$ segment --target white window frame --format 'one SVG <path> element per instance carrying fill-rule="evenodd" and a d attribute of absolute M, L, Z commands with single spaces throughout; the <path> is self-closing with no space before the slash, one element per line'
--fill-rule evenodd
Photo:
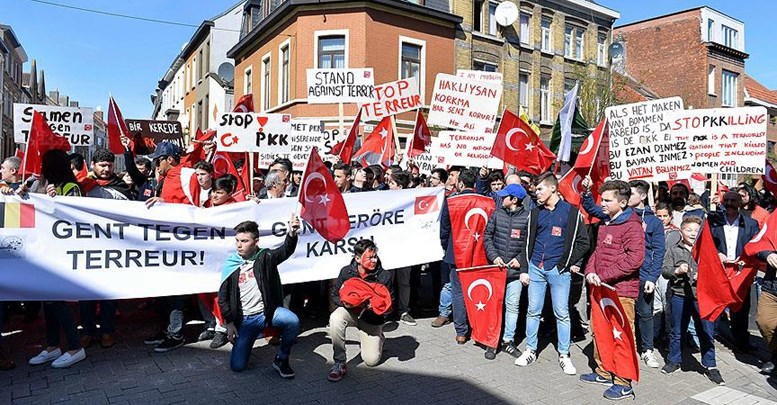
<path fill-rule="evenodd" d="M 421 65 L 419 71 L 419 93 L 421 97 L 421 102 L 425 105 L 425 95 L 426 73 L 427 64 L 426 55 L 427 44 L 425 40 L 418 39 L 400 35 L 398 38 L 398 65 L 397 78 L 401 80 L 402 74 L 402 44 L 405 43 L 415 45 L 421 47 Z"/>
<path fill-rule="evenodd" d="M 738 30 L 723 24 L 721 26 L 721 31 L 722 43 L 726 46 L 734 49 L 738 49 Z"/>
<path fill-rule="evenodd" d="M 574 59 L 581 61 L 584 60 L 585 54 L 584 56 L 585 42 L 585 34 L 586 30 L 580 27 L 575 27 L 573 31 L 575 40 L 574 39 L 575 44 L 575 48 L 574 52 L 575 54 Z"/>
<path fill-rule="evenodd" d="M 723 69 L 722 68 L 721 81 L 721 105 L 724 107 L 736 107 L 738 100 L 738 80 L 739 74 Z"/>
<path fill-rule="evenodd" d="M 607 34 L 599 33 L 597 37 L 597 66 L 607 66 Z"/>
<path fill-rule="evenodd" d="M 488 23 L 487 34 L 492 36 L 496 36 L 498 32 L 498 25 L 496 21 L 495 14 L 495 10 L 499 3 L 495 1 L 488 1 L 488 8 L 487 12 L 488 18 Z M 493 9 L 493 14 L 492 12 Z"/>
<path fill-rule="evenodd" d="M 289 102 L 291 99 L 291 78 L 290 80 L 291 72 L 291 38 L 288 38 L 280 44 L 278 48 L 278 101 L 279 105 Z M 287 49 L 289 61 L 287 73 L 284 71 L 283 60 L 283 48 Z M 284 84 L 284 74 L 289 82 Z M 285 89 L 286 94 L 283 93 Z"/>
<path fill-rule="evenodd" d="M 711 95 L 716 95 L 715 79 L 716 67 L 713 65 L 709 65 L 708 70 L 708 94 Z"/>
<path fill-rule="evenodd" d="M 518 102 L 519 106 L 523 106 L 527 114 L 531 117 L 531 90 L 530 92 L 531 84 L 531 72 L 527 71 L 519 71 L 518 92 L 519 93 Z M 521 104 L 521 98 L 525 93 L 525 98 L 526 104 Z M 526 78 L 525 84 L 521 81 L 522 77 Z"/>
<path fill-rule="evenodd" d="M 526 11 L 521 10 L 519 14 L 519 40 L 521 44 L 527 45 L 531 45 L 531 22 L 532 14 Z M 523 19 L 526 18 L 526 24 L 524 24 Z"/>
<path fill-rule="evenodd" d="M 707 24 L 707 41 L 709 42 L 713 42 L 714 40 L 714 35 L 715 31 L 714 29 L 715 23 L 714 19 L 709 18 Z"/>
<path fill-rule="evenodd" d="M 495 63 L 487 61 L 480 59 L 478 59 L 474 58 L 472 64 L 472 69 L 474 70 L 488 72 L 499 72 L 499 65 Z M 478 63 L 484 65 L 488 65 L 493 66 L 496 68 L 492 71 L 484 70 L 479 70 L 475 68 L 475 63 Z"/>
<path fill-rule="evenodd" d="M 547 16 L 543 16 L 541 22 L 541 52 L 553 53 L 552 33 L 552 29 L 553 19 Z M 543 25 L 546 20 L 549 24 L 547 28 Z M 547 42 L 546 39 L 546 33 L 547 35 Z"/>
<path fill-rule="evenodd" d="M 253 93 L 253 70 L 252 65 L 250 65 L 244 69 L 243 74 L 243 95 Z"/>
<path fill-rule="evenodd" d="M 565 24 L 564 29 L 564 58 L 572 58 L 574 54 L 573 50 L 573 46 L 574 26 L 569 24 Z"/>
<path fill-rule="evenodd" d="M 195 89 L 197 84 L 200 79 L 197 76 L 197 58 L 195 55 L 192 60 L 192 67 L 191 71 L 192 75 L 191 89 L 193 90 Z"/>
<path fill-rule="evenodd" d="M 344 54 L 344 67 L 345 69 L 349 68 L 349 38 L 350 36 L 349 29 L 341 29 L 339 30 L 326 30 L 316 31 L 313 33 L 314 37 L 313 50 L 313 62 L 312 66 L 319 69 L 318 62 L 318 58 L 319 38 L 329 36 L 344 36 L 344 43 L 345 47 Z"/>
<path fill-rule="evenodd" d="M 269 68 L 269 80 L 272 81 L 271 65 L 272 67 L 272 52 L 269 52 L 262 56 L 261 60 L 260 75 L 260 111 L 264 111 L 270 108 L 271 101 L 271 90 L 270 83 L 266 83 L 265 77 L 267 72 L 267 68 Z"/>
<path fill-rule="evenodd" d="M 547 75 L 541 75 L 540 80 L 540 122 L 544 124 L 550 124 L 552 115 L 551 112 L 551 95 L 552 90 L 551 81 L 551 77 Z M 543 89 L 543 80 L 547 80 L 547 87 Z"/>

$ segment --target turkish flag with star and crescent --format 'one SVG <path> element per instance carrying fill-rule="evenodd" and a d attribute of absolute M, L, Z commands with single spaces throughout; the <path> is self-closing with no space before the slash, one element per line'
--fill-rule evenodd
<path fill-rule="evenodd" d="M 493 266 L 486 268 L 461 271 L 457 273 L 461 283 L 469 322 L 472 328 L 471 336 L 474 341 L 495 349 L 499 346 L 502 324 L 502 311 L 506 286 L 507 272 L 498 266 Z"/>
<path fill-rule="evenodd" d="M 556 159 L 556 155 L 548 149 L 540 139 L 538 134 L 524 121 L 508 110 L 505 110 L 502 117 L 492 149 L 490 154 L 514 166 L 519 170 L 523 170 L 535 175 L 539 175 L 547 171 Z"/>
<path fill-rule="evenodd" d="M 301 217 L 306 221 L 326 240 L 333 243 L 343 239 L 350 229 L 350 224 L 347 209 L 342 195 L 330 173 L 319 155 L 317 148 L 313 146 L 306 167 L 299 192 L 299 201 L 302 206 Z"/>
<path fill-rule="evenodd" d="M 597 223 L 599 219 L 587 213 L 583 208 L 581 202 L 581 195 L 584 191 L 582 181 L 586 175 L 590 175 L 592 180 L 591 191 L 595 203 L 599 204 L 601 200 L 599 189 L 609 175 L 609 132 L 606 120 L 602 120 L 592 134 L 587 137 L 581 147 L 574 165 L 559 181 L 558 190 L 567 202 L 579 208 L 587 224 Z"/>
<path fill-rule="evenodd" d="M 431 133 L 420 109 L 417 112 L 417 116 L 413 132 L 413 136 L 407 146 L 407 156 L 410 158 L 414 158 L 424 153 L 426 149 L 431 143 Z"/>
<path fill-rule="evenodd" d="M 364 141 L 360 149 L 354 153 L 353 160 L 359 161 L 364 166 L 380 164 L 384 167 L 388 167 L 394 163 L 395 152 L 394 135 L 393 126 L 389 115 L 383 118 L 370 135 Z"/>
<path fill-rule="evenodd" d="M 359 128 L 362 110 L 362 108 L 360 107 L 346 138 L 344 140 L 337 143 L 333 146 L 328 154 L 338 156 L 343 164 L 350 164 L 354 151 L 356 139 L 359 135 Z"/>
<path fill-rule="evenodd" d="M 766 160 L 765 173 L 762 177 L 764 187 L 772 193 L 772 195 L 777 196 L 777 171 L 774 166 L 770 161 Z"/>
<path fill-rule="evenodd" d="M 415 198 L 414 215 L 420 215 L 438 212 L 439 210 L 439 206 L 436 195 L 429 196 L 418 196 Z"/>
<path fill-rule="evenodd" d="M 471 193 L 449 197 L 446 202 L 448 206 L 453 240 L 455 264 L 460 269 L 489 264 L 485 251 L 483 235 L 488 219 L 495 209 L 495 202 L 493 198 Z"/>
<path fill-rule="evenodd" d="M 599 352 L 603 368 L 617 376 L 625 379 L 639 381 L 639 364 L 633 332 L 628 319 L 619 299 L 617 292 L 606 287 L 589 284 L 588 286 L 591 292 L 591 321 L 596 347 Z"/>

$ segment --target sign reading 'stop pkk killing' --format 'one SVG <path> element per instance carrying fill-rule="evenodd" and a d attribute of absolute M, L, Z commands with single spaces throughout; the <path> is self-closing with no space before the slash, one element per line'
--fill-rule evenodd
<path fill-rule="evenodd" d="M 19 143 L 27 143 L 34 111 L 40 112 L 46 119 L 52 131 L 67 138 L 72 146 L 88 146 L 93 144 L 93 109 L 89 108 L 67 107 L 14 103 L 14 142 Z"/>
<path fill-rule="evenodd" d="M 373 102 L 375 98 L 374 90 L 374 77 L 372 68 L 356 68 L 352 69 L 307 69 L 307 100 L 308 104 L 367 103 Z"/>
<path fill-rule="evenodd" d="M 610 175 L 614 179 L 627 181 L 637 179 L 652 181 L 664 181 L 690 178 L 692 161 L 688 142 L 675 137 L 669 126 L 669 113 L 683 110 L 683 102 L 680 96 L 637 103 L 613 106 L 606 109 L 605 113 L 609 127 L 610 151 Z"/>
<path fill-rule="evenodd" d="M 227 113 L 220 115 L 216 125 L 217 136 L 216 134 L 217 149 L 221 151 L 234 152 L 260 152 L 268 148 L 288 145 L 291 132 L 291 120 L 290 115 L 286 114 Z"/>
<path fill-rule="evenodd" d="M 501 83 L 472 80 L 442 73 L 437 75 L 435 82 L 433 96 L 427 120 L 427 124 L 457 129 L 468 132 L 492 132 L 502 94 L 502 87 Z"/>
<path fill-rule="evenodd" d="M 377 120 L 385 116 L 393 115 L 423 107 L 419 90 L 418 82 L 415 77 L 411 77 L 393 82 L 375 86 L 375 101 L 364 104 L 365 112 L 365 120 Z"/>
<path fill-rule="evenodd" d="M 690 151 L 693 161 L 693 171 L 702 173 L 747 174 L 764 174 L 767 145 L 767 125 L 769 118 L 765 107 L 742 107 L 740 108 L 724 108 L 678 111 L 670 114 L 671 128 L 677 138 L 690 144 Z"/>

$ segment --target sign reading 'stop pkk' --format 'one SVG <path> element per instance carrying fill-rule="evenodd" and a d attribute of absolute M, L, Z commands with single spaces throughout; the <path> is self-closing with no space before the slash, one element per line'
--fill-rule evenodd
<path fill-rule="evenodd" d="M 466 79 L 471 80 L 475 80 L 492 82 L 502 84 L 503 77 L 500 72 L 493 72 L 474 70 L 470 70 L 458 69 L 456 72 L 456 76 Z"/>
<path fill-rule="evenodd" d="M 289 140 L 291 132 L 291 122 L 290 115 L 286 114 L 227 113 L 220 115 L 216 125 L 216 139 L 218 151 L 235 152 L 260 152 L 269 148 L 289 145 Z"/>
<path fill-rule="evenodd" d="M 432 142 L 431 154 L 437 157 L 437 165 L 442 167 L 459 165 L 469 167 L 485 167 L 502 169 L 504 163 L 499 159 L 491 156 L 491 149 L 494 143 L 495 133 L 480 133 L 445 131 L 440 131 L 437 138 Z"/>
<path fill-rule="evenodd" d="M 378 120 L 382 117 L 416 109 L 423 106 L 419 92 L 418 80 L 414 77 L 411 77 L 393 82 L 375 86 L 375 101 L 363 105 L 365 113 L 365 120 Z"/>
<path fill-rule="evenodd" d="M 690 151 L 693 161 L 693 171 L 702 173 L 747 174 L 764 174 L 767 145 L 767 124 L 769 119 L 765 107 L 742 107 L 740 108 L 722 108 L 679 111 L 669 114 L 671 128 L 676 138 L 690 144 Z"/>
<path fill-rule="evenodd" d="M 680 96 L 637 103 L 613 106 L 606 109 L 605 113 L 609 127 L 610 151 L 610 176 L 614 179 L 627 181 L 637 179 L 643 179 L 649 181 L 664 181 L 690 178 L 692 159 L 688 150 L 689 142 L 676 138 L 669 126 L 669 113 L 683 110 L 683 102 Z"/>
<path fill-rule="evenodd" d="M 355 103 L 360 104 L 373 102 L 375 98 L 373 68 L 359 68 L 357 69 L 307 69 L 307 104 L 322 104 Z"/>
<path fill-rule="evenodd" d="M 52 131 L 67 138 L 72 146 L 88 146 L 93 144 L 93 109 L 89 108 L 67 107 L 14 103 L 14 142 L 19 143 L 27 143 L 34 111 L 40 112 L 46 119 Z"/>
<path fill-rule="evenodd" d="M 305 167 L 308 158 L 313 147 L 317 147 L 322 154 L 330 150 L 335 141 L 335 134 L 330 131 L 325 130 L 323 121 L 312 119 L 292 119 L 291 126 L 290 142 L 283 144 L 279 144 L 262 148 L 259 154 L 259 167 L 268 167 L 277 158 L 288 158 L 293 164 L 293 169 L 302 171 Z M 322 159 L 327 160 L 327 158 L 333 161 L 337 158 L 331 155 L 323 155 Z"/>
<path fill-rule="evenodd" d="M 435 82 L 433 96 L 427 120 L 427 124 L 457 129 L 468 132 L 492 132 L 501 97 L 502 89 L 501 83 L 472 80 L 442 73 L 437 75 Z"/>

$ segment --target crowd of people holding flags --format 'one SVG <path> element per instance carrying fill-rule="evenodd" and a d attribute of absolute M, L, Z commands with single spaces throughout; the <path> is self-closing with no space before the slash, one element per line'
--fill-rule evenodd
<path fill-rule="evenodd" d="M 346 375 L 346 328 L 358 328 L 363 361 L 369 367 L 381 364 L 385 323 L 391 319 L 412 327 L 417 273 L 422 266 L 433 274 L 433 300 L 440 310 L 430 326 L 440 328 L 452 322 L 455 342 L 464 345 L 471 339 L 483 347 L 485 360 L 509 355 L 518 367 L 531 367 L 539 356 L 541 329 L 555 333 L 559 368 L 584 382 L 603 385 L 605 399 L 634 397 L 632 382 L 639 380 L 640 363 L 668 374 L 679 372 L 684 347 L 699 349 L 705 374 L 714 384 L 725 384 L 716 362 L 715 341 L 730 329 L 729 341 L 738 351 L 755 351 L 748 330 L 752 289 L 759 296 L 755 319 L 772 357 L 763 361 L 761 372 L 773 374 L 777 360 L 777 220 L 774 196 L 747 183 L 719 192 L 716 184 L 701 196 L 692 193 L 687 181 L 653 184 L 640 180 L 611 180 L 599 147 L 584 148 L 568 172 L 559 178 L 554 169 L 556 158 L 526 121 L 506 110 L 491 153 L 506 162 L 505 170 L 458 167 L 436 168 L 426 177 L 413 162 L 432 138 L 420 114 L 402 166 L 392 139 L 379 132 L 393 130 L 381 125 L 356 149 L 358 117 L 347 138 L 331 151 L 341 162 L 327 166 L 314 147 L 304 174 L 320 178 L 315 187 L 300 187 L 306 180 L 294 172 L 290 160 L 279 158 L 265 171 L 251 172 L 250 153 L 226 153 L 216 150 L 212 132 L 199 132 L 187 150 L 163 141 L 146 157 L 134 153 L 142 146 L 122 135 L 120 120 L 114 122 L 120 137 L 112 139 L 111 150 L 97 149 L 88 163 L 61 137 L 53 133 L 41 115 L 35 112 L 27 150 L 2 162 L 0 194 L 41 194 L 143 201 L 149 207 L 161 203 L 186 204 L 206 208 L 241 201 L 299 197 L 302 218 L 327 240 L 342 240 L 350 226 L 342 194 L 423 187 L 446 187 L 445 199 L 440 210 L 440 244 L 445 253 L 440 262 L 414 267 L 383 269 L 377 244 L 367 239 L 358 241 L 338 277 L 312 290 L 281 285 L 277 266 L 294 253 L 301 220 L 292 213 L 284 243 L 275 249 L 259 249 L 259 227 L 249 218 L 235 226 L 236 248 L 222 268 L 221 285 L 195 298 L 206 326 L 197 339 L 210 341 L 213 349 L 232 343 L 230 366 L 233 371 L 246 370 L 255 340 L 264 335 L 280 344 L 272 365 L 284 379 L 295 377 L 288 359 L 299 332 L 301 309 L 293 303 L 324 291 L 318 310 L 330 313 L 328 328 L 335 356 L 327 378 L 335 383 Z M 79 323 L 64 300 L 43 302 L 46 341 L 41 352 L 28 360 L 29 364 L 69 367 L 86 358 L 86 349 L 96 344 L 109 349 L 114 343 L 117 301 L 79 302 Z M 159 333 L 144 341 L 161 353 L 184 346 L 185 310 L 192 297 L 156 297 L 161 322 Z M 569 354 L 572 341 L 583 339 L 588 325 L 593 335 L 595 370 L 579 372 Z M 522 149 L 510 144 L 508 133 L 516 127 L 527 134 Z M 585 141 L 600 145 L 607 132 L 604 122 Z M 115 156 L 119 152 L 125 156 L 126 173 L 115 174 Z M 14 362 L 0 349 L 0 370 L 14 368 Z M 237 109 L 253 110 L 250 97 L 239 100 Z M 663 367 L 656 351 L 666 349 Z M 527 308 L 521 308 L 521 295 L 526 295 Z"/>

